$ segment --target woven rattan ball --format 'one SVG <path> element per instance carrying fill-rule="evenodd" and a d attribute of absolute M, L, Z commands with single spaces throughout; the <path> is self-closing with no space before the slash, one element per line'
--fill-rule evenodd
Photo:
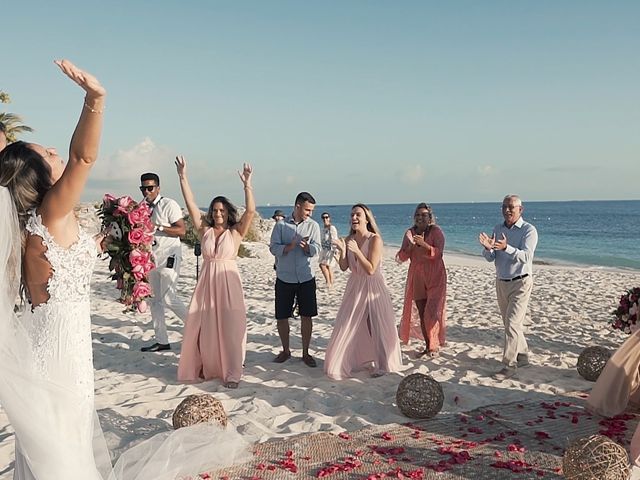
<path fill-rule="evenodd" d="M 190 395 L 183 400 L 176 408 L 173 414 L 172 421 L 175 429 L 201 423 L 207 422 L 220 424 L 223 428 L 227 426 L 227 415 L 220 401 L 211 395 L 207 394 L 200 395 Z"/>
<path fill-rule="evenodd" d="M 396 395 L 396 401 L 399 408 L 404 415 L 411 418 L 419 418 L 424 419 L 433 417 L 441 410 L 444 400 L 444 396 L 442 388 L 439 383 L 430 376 L 419 373 L 413 373 L 402 380 L 398 387 Z"/>
<path fill-rule="evenodd" d="M 598 346 L 592 346 L 585 348 L 579 356 L 577 364 L 578 373 L 587 380 L 592 381 L 596 381 L 604 368 L 608 360 L 611 356 L 611 352 L 606 348 Z"/>
<path fill-rule="evenodd" d="M 566 479 L 571 480 L 628 480 L 630 473 L 630 467 L 627 453 L 625 448 L 606 437 L 601 435 L 592 435 L 576 439 L 565 451 L 563 459 L 563 472 Z"/>

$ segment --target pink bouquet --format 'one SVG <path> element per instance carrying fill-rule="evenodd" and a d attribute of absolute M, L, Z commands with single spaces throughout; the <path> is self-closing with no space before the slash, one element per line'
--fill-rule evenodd
<path fill-rule="evenodd" d="M 150 219 L 151 211 L 146 202 L 136 203 L 129 195 L 117 198 L 110 194 L 106 194 L 98 213 L 102 220 L 103 231 L 107 232 L 107 238 L 105 251 L 110 257 L 109 270 L 114 272 L 111 278 L 116 280 L 116 287 L 121 290 L 119 301 L 128 307 L 124 311 L 137 311 L 144 314 L 148 307 L 146 299 L 152 296 L 152 290 L 148 280 L 148 274 L 155 266 L 151 251 L 151 247 L 154 239 L 153 234 L 154 229 Z"/>
<path fill-rule="evenodd" d="M 620 298 L 619 305 L 612 313 L 615 317 L 612 321 L 612 329 L 619 329 L 627 333 L 631 333 L 637 329 L 636 325 L 640 317 L 639 305 L 640 295 L 640 287 L 636 287 L 629 290 L 623 295 Z"/>

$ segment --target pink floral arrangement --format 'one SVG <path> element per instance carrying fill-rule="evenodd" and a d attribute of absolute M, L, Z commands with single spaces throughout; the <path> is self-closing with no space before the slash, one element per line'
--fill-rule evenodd
<path fill-rule="evenodd" d="M 108 235 L 105 244 L 105 251 L 110 257 L 109 270 L 114 272 L 111 278 L 116 280 L 116 287 L 121 291 L 119 301 L 128 307 L 124 311 L 136 311 L 143 313 L 147 311 L 148 307 L 146 299 L 152 296 L 152 290 L 148 280 L 148 274 L 155 266 L 151 250 L 154 239 L 153 234 L 154 229 L 150 220 L 151 210 L 146 202 L 138 203 L 128 196 L 118 198 L 106 193 L 98 213 L 102 220 L 103 231 Z"/>
<path fill-rule="evenodd" d="M 640 296 L 640 287 L 636 287 L 631 289 L 630 289 L 620 297 L 619 305 L 612 313 L 615 317 L 612 321 L 611 328 L 621 330 L 627 333 L 631 333 L 638 328 L 637 322 L 640 320 L 639 304 Z"/>

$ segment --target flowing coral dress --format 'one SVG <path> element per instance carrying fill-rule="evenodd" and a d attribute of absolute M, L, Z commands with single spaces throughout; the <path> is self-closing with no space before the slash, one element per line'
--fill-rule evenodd
<path fill-rule="evenodd" d="M 415 248 L 410 252 L 411 239 L 416 233 L 414 228 L 407 230 L 400 250 L 396 256 L 402 262 L 410 260 L 410 264 L 407 277 L 402 317 L 399 332 L 399 337 L 404 344 L 408 344 L 411 337 L 424 340 L 419 314 L 415 301 L 416 293 L 422 300 L 426 299 L 425 318 L 429 350 L 436 350 L 445 343 L 446 325 L 446 299 L 447 277 L 443 256 L 445 241 L 444 232 L 436 225 L 432 225 L 424 240 L 434 248 L 429 252 L 424 248 Z"/>
<path fill-rule="evenodd" d="M 243 289 L 236 261 L 237 250 L 231 230 L 227 229 L 216 238 L 213 229 L 209 227 L 202 239 L 203 267 L 191 300 L 186 321 L 178 370 L 178 380 L 187 382 L 219 378 L 226 382 L 239 382 L 242 376 L 246 347 L 246 312 Z"/>
<path fill-rule="evenodd" d="M 395 325 L 395 315 L 391 299 L 379 266 L 373 274 L 369 275 L 362 267 L 353 253 L 348 251 L 347 256 L 351 274 L 347 282 L 342 302 L 336 316 L 334 329 L 325 355 L 325 373 L 331 378 L 338 380 L 352 376 L 352 372 L 369 368 L 372 373 L 378 373 L 398 371 L 402 365 L 401 352 Z M 366 239 L 361 248 L 363 253 L 367 256 L 372 235 Z"/>

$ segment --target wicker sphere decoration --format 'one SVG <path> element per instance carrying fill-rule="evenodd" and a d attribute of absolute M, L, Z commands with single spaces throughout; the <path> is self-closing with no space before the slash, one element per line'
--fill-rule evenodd
<path fill-rule="evenodd" d="M 600 375 L 611 355 L 611 352 L 606 348 L 598 346 L 591 346 L 586 348 L 585 348 L 579 356 L 577 364 L 578 373 L 587 380 L 592 381 L 596 381 Z"/>
<path fill-rule="evenodd" d="M 413 373 L 402 380 L 397 388 L 396 397 L 396 401 L 399 408 L 404 415 L 410 418 L 427 419 L 436 415 L 442 408 L 444 401 L 444 394 L 441 385 L 434 379 L 430 376 L 419 373 Z"/>
<path fill-rule="evenodd" d="M 563 459 L 563 472 L 566 479 L 571 480 L 627 480 L 630 475 L 630 468 L 628 456 L 625 448 L 603 435 L 593 435 L 576 439 L 565 451 Z"/>
<path fill-rule="evenodd" d="M 172 419 L 173 425 L 175 429 L 206 422 L 218 424 L 225 428 L 227 424 L 227 415 L 220 401 L 211 395 L 207 394 L 190 395 L 183 400 L 176 408 L 173 414 Z"/>

